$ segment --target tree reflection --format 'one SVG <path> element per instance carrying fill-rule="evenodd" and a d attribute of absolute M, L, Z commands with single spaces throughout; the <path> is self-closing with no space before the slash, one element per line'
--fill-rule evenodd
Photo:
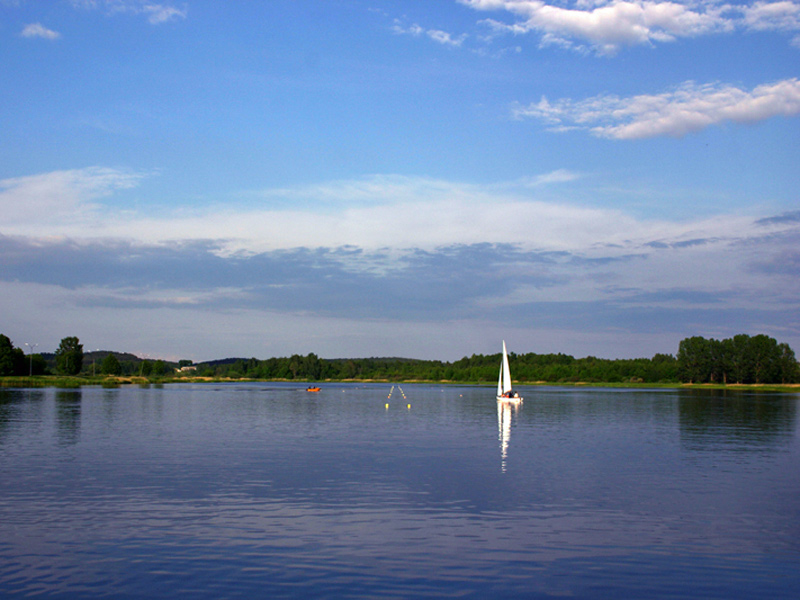
<path fill-rule="evenodd" d="M 74 390 L 56 390 L 55 395 L 57 427 L 58 443 L 61 445 L 71 445 L 75 444 L 79 441 L 81 420 L 81 407 L 82 393 L 80 389 Z"/>
<path fill-rule="evenodd" d="M 9 429 L 10 422 L 12 421 L 14 412 L 17 410 L 14 404 L 14 399 L 18 396 L 18 392 L 0 389 L 0 443 L 5 436 L 6 431 Z"/>
<path fill-rule="evenodd" d="M 779 394 L 720 390 L 696 390 L 682 393 L 679 399 L 679 418 L 681 437 L 695 449 L 702 449 L 723 444 L 734 444 L 744 449 L 777 446 L 789 440 L 795 428 L 797 397 Z"/>
<path fill-rule="evenodd" d="M 24 390 L 10 390 L 0 388 L 0 442 L 3 442 L 7 434 L 19 429 L 19 422 L 26 420 L 39 422 L 40 418 L 33 419 L 32 415 L 38 415 L 41 409 L 41 402 L 45 397 L 45 393 L 41 390 L 28 389 Z"/>

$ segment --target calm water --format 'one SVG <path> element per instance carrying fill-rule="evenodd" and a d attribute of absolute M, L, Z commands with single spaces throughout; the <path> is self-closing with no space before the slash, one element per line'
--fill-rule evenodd
<path fill-rule="evenodd" d="M 0 597 L 79 597 L 316 598 L 548 598 L 800 598 L 800 443 L 797 395 L 588 389 L 523 388 L 525 403 L 519 408 L 497 406 L 492 388 L 407 385 L 390 393 L 391 385 L 327 385 L 316 395 L 298 386 L 268 384 L 206 385 L 140 388 L 63 390 L 0 390 Z"/>

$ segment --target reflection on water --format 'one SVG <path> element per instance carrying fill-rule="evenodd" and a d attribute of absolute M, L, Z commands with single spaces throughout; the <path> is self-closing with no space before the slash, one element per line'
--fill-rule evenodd
<path fill-rule="evenodd" d="M 77 443 L 80 437 L 81 419 L 81 405 L 82 391 L 79 389 L 71 389 L 67 390 L 56 390 L 55 395 L 58 439 L 60 444 L 69 445 Z"/>
<path fill-rule="evenodd" d="M 690 449 L 716 448 L 719 443 L 734 445 L 743 450 L 752 449 L 762 449 L 783 444 L 787 437 L 792 435 L 795 426 L 797 406 L 796 398 L 791 396 L 750 392 L 749 393 L 722 391 L 713 393 L 698 391 L 682 394 L 678 405 L 682 438 Z"/>
<path fill-rule="evenodd" d="M 676 390 L 626 390 L 531 387 L 523 390 L 525 407 L 496 402 L 491 388 L 403 385 L 403 398 L 388 397 L 391 385 L 325 385 L 319 393 L 308 394 L 303 385 L 253 383 L 72 390 L 0 391 L 0 597 L 107 597 L 294 598 L 298 597 L 633 598 L 791 598 L 800 586 L 800 456 L 795 395 L 694 394 Z"/>
<path fill-rule="evenodd" d="M 0 445 L 4 442 L 6 437 L 21 434 L 20 429 L 24 428 L 27 432 L 40 430 L 42 418 L 42 403 L 45 398 L 45 391 L 37 389 L 17 390 L 0 388 Z"/>
<path fill-rule="evenodd" d="M 507 467 L 506 461 L 508 454 L 508 448 L 510 440 L 512 417 L 512 411 L 515 415 L 519 411 L 520 403 L 516 402 L 497 401 L 498 423 L 498 436 L 501 452 L 501 471 L 505 474 Z"/>
<path fill-rule="evenodd" d="M 17 404 L 13 401 L 17 395 L 14 392 L 0 388 L 0 442 L 1 442 L 6 431 L 11 425 L 11 423 L 19 409 Z"/>

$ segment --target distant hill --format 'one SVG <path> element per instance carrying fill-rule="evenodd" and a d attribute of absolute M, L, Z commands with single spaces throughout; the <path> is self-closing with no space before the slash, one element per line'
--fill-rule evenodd
<path fill-rule="evenodd" d="M 159 360 L 157 359 L 143 359 L 131 353 L 114 351 L 100 350 L 92 351 L 84 352 L 84 360 L 95 360 L 100 361 L 110 354 L 114 354 L 119 361 L 139 362 L 145 360 Z M 41 352 L 40 354 L 45 361 L 51 362 L 55 362 L 55 353 L 51 352 Z M 163 361 L 167 363 L 171 361 Z"/>
<path fill-rule="evenodd" d="M 395 363 L 407 363 L 412 364 L 414 363 L 429 362 L 422 359 L 418 359 L 398 357 L 371 357 L 367 358 L 343 358 L 325 359 L 326 361 L 334 363 L 340 362 L 370 360 L 378 362 Z"/>
<path fill-rule="evenodd" d="M 125 361 L 132 362 L 138 362 L 146 360 L 130 353 L 104 350 L 98 350 L 96 351 L 84 352 L 84 361 L 91 360 L 101 361 L 111 354 L 112 354 L 121 362 Z"/>
<path fill-rule="evenodd" d="M 108 356 L 113 354 L 123 366 L 123 373 L 129 373 L 134 372 L 139 369 L 140 365 L 145 361 L 152 363 L 162 360 L 168 368 L 176 368 L 178 364 L 177 362 L 155 358 L 141 358 L 131 353 L 105 350 L 92 351 L 84 352 L 83 361 L 83 367 L 84 371 L 91 371 L 99 369 L 104 359 Z M 42 352 L 40 354 L 50 371 L 54 372 L 56 368 L 56 357 L 54 352 Z"/>
<path fill-rule="evenodd" d="M 247 358 L 242 358 L 230 357 L 232 358 L 217 359 L 215 360 L 205 361 L 197 363 L 193 363 L 193 366 L 200 367 L 206 366 L 211 367 L 221 366 L 233 364 L 239 361 L 247 361 L 251 359 Z"/>
<path fill-rule="evenodd" d="M 384 363 L 397 363 L 412 364 L 424 362 L 423 360 L 397 357 L 372 357 L 368 358 L 346 358 L 320 359 L 330 363 L 342 363 L 350 361 L 362 361 L 367 360 Z M 230 358 L 218 359 L 193 363 L 193 366 L 201 367 L 206 366 L 213 367 L 233 364 L 239 361 L 248 361 L 252 358 L 231 357 Z M 263 359 L 255 359 L 260 361 Z"/>

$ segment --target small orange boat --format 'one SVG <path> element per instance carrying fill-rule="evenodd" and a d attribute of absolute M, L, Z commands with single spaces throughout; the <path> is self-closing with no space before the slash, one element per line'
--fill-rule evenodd
<path fill-rule="evenodd" d="M 306 389 L 307 392 L 319 392 L 321 388 L 312 386 Z"/>

